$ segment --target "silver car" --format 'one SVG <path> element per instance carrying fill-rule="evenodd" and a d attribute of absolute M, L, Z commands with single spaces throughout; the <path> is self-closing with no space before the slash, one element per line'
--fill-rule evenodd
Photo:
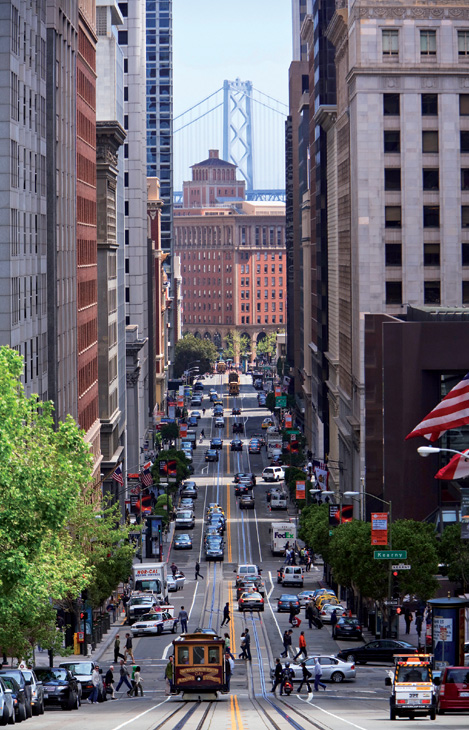
<path fill-rule="evenodd" d="M 9 724 L 15 724 L 15 711 L 12 690 L 7 687 L 0 677 L 0 724 L 4 725 Z"/>
<path fill-rule="evenodd" d="M 346 680 L 353 680 L 356 676 L 355 664 L 351 662 L 346 662 L 330 655 L 323 655 L 318 657 L 321 665 L 322 671 L 321 681 L 330 681 L 336 683 L 340 683 Z M 291 662 L 290 667 L 294 673 L 293 681 L 302 681 L 303 677 L 303 672 L 300 664 L 295 664 Z M 306 665 L 313 676 L 312 681 L 314 680 L 314 674 L 315 656 L 310 656 L 306 661 Z M 274 678 L 275 669 L 271 667 L 271 677 Z"/>

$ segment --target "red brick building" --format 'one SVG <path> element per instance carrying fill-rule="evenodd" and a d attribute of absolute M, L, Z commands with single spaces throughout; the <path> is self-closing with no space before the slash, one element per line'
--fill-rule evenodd
<path fill-rule="evenodd" d="M 183 183 L 183 207 L 174 209 L 175 252 L 181 259 L 183 309 L 183 331 L 209 338 L 219 347 L 231 329 L 247 335 L 251 342 L 251 352 L 255 352 L 255 343 L 267 333 L 285 329 L 286 316 L 285 206 L 281 202 L 246 202 L 244 181 L 236 180 L 236 166 L 219 158 L 217 150 L 210 150 L 208 159 L 192 166 L 192 181 Z"/>

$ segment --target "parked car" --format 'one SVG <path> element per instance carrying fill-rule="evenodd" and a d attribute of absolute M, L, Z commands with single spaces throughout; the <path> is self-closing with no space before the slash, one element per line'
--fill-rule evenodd
<path fill-rule="evenodd" d="M 7 676 L 12 677 L 17 683 L 24 692 L 26 707 L 26 717 L 29 718 L 32 716 L 32 690 L 31 686 L 23 673 L 20 669 L 0 669 L 0 677 Z"/>
<path fill-rule="evenodd" d="M 15 700 L 13 690 L 9 687 L 0 679 L 0 725 L 13 724 L 16 722 L 15 709 Z"/>
<path fill-rule="evenodd" d="M 297 609 L 301 608 L 300 607 L 300 602 L 296 595 L 288 594 L 283 594 L 278 598 L 277 605 L 277 612 L 289 612 L 292 606 Z"/>
<path fill-rule="evenodd" d="M 210 442 L 210 448 L 213 449 L 222 449 L 223 447 L 223 440 L 220 438 L 212 438 Z"/>
<path fill-rule="evenodd" d="M 39 715 L 44 713 L 44 690 L 42 681 L 38 679 L 37 675 L 33 669 L 21 669 L 26 680 L 31 685 L 32 703 L 32 709 L 33 715 Z"/>
<path fill-rule="evenodd" d="M 87 699 L 93 689 L 92 680 L 92 673 L 96 663 L 92 661 L 67 660 L 59 663 L 59 668 L 67 669 L 78 681 L 81 685 L 83 699 Z"/>
<path fill-rule="evenodd" d="M 318 656 L 322 671 L 321 681 L 330 681 L 336 683 L 340 683 L 346 680 L 353 680 L 356 676 L 356 670 L 353 662 L 346 662 L 333 656 Z M 303 678 L 302 665 L 290 663 L 290 667 L 293 671 L 293 682 L 300 682 Z M 314 676 L 314 671 L 315 657 L 309 657 L 305 662 L 306 666 Z M 274 677 L 275 668 L 271 666 L 271 677 Z"/>
<path fill-rule="evenodd" d="M 264 611 L 264 600 L 260 593 L 256 592 L 246 592 L 240 595 L 238 602 L 238 611 L 253 610 Z"/>
<path fill-rule="evenodd" d="M 26 700 L 24 688 L 22 688 L 14 678 L 4 674 L 0 679 L 4 686 L 8 694 L 11 692 L 12 701 L 14 709 L 14 721 L 10 720 L 10 725 L 14 722 L 21 722 L 27 719 L 26 706 Z"/>
<path fill-rule="evenodd" d="M 209 449 L 205 451 L 205 461 L 208 462 L 218 462 L 219 458 L 218 451 L 214 449 Z"/>
<path fill-rule="evenodd" d="M 182 484 L 181 496 L 190 498 L 194 500 L 197 499 L 197 493 L 198 495 L 196 483 L 193 481 L 187 481 Z"/>
<path fill-rule="evenodd" d="M 452 666 L 448 666 L 443 669 L 439 689 L 437 703 L 437 714 L 442 715 L 449 711 L 469 711 L 469 670 L 467 666 L 462 667 Z"/>
<path fill-rule="evenodd" d="M 390 639 L 382 639 L 369 642 L 358 647 L 344 649 L 338 652 L 337 657 L 342 660 L 365 664 L 369 662 L 380 662 L 393 663 L 395 654 L 414 654 L 419 652 L 416 647 L 405 641 Z"/>
<path fill-rule="evenodd" d="M 81 684 L 77 678 L 65 667 L 36 667 L 35 670 L 37 677 L 42 683 L 44 692 L 44 703 L 46 706 L 53 705 L 60 705 L 63 710 L 71 710 L 78 709 L 81 701 L 82 689 Z"/>
<path fill-rule="evenodd" d="M 269 466 L 264 469 L 262 473 L 262 477 L 264 481 L 283 481 L 285 478 L 285 472 L 282 466 Z"/>
<path fill-rule="evenodd" d="M 173 542 L 174 549 L 192 549 L 193 545 L 192 543 L 192 539 L 189 534 L 185 533 L 180 534 L 175 536 L 174 543 Z"/>
<path fill-rule="evenodd" d="M 359 640 L 363 640 L 362 629 L 361 623 L 356 618 L 343 617 L 339 618 L 335 627 L 334 634 L 335 639 L 342 638 L 340 639 L 356 638 Z M 322 614 L 320 619 L 324 620 Z"/>
<path fill-rule="evenodd" d="M 255 501 L 254 497 L 251 493 L 248 493 L 241 495 L 239 501 L 239 508 L 242 509 L 254 509 L 255 507 Z"/>
<path fill-rule="evenodd" d="M 231 451 L 242 451 L 243 446 L 243 442 L 239 439 L 233 439 L 231 442 Z"/>
<path fill-rule="evenodd" d="M 334 609 L 336 612 L 337 619 L 342 616 L 345 611 L 345 609 L 342 605 L 333 603 L 332 604 L 324 603 L 319 612 L 321 620 L 325 623 L 331 623 L 331 616 Z"/>

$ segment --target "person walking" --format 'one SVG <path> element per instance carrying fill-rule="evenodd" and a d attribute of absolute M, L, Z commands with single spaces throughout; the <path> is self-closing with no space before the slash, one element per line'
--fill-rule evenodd
<path fill-rule="evenodd" d="M 309 624 L 309 629 L 313 629 L 313 618 L 314 614 L 313 611 L 312 602 L 310 601 L 306 604 L 305 611 L 305 620 L 307 620 Z"/>
<path fill-rule="evenodd" d="M 223 610 L 223 619 L 221 625 L 220 624 L 221 627 L 229 622 L 230 622 L 230 620 L 229 603 L 227 602 L 224 607 Z"/>
<path fill-rule="evenodd" d="M 415 625 L 419 641 L 420 643 L 423 620 L 423 616 L 420 614 L 416 616 L 415 621 Z"/>
<path fill-rule="evenodd" d="M 181 609 L 178 615 L 178 619 L 180 623 L 181 629 L 181 633 L 187 633 L 187 628 L 188 616 L 187 612 L 184 608 L 184 606 L 181 606 Z"/>
<path fill-rule="evenodd" d="M 306 665 L 304 660 L 302 663 L 301 661 L 302 673 L 302 681 L 298 688 L 297 693 L 301 693 L 300 692 L 304 683 L 306 683 L 307 689 L 310 694 L 311 692 L 311 686 L 309 680 L 311 677 L 312 679 L 312 673 L 307 669 Z"/>
<path fill-rule="evenodd" d="M 289 623 L 292 625 L 296 625 L 296 621 L 297 609 L 292 603 L 290 607 L 289 618 Z"/>
<path fill-rule="evenodd" d="M 230 634 L 226 633 L 224 634 L 225 652 L 229 652 L 230 657 L 234 660 L 235 658 L 232 653 L 231 651 L 230 644 L 231 644 L 229 635 Z"/>
<path fill-rule="evenodd" d="M 133 663 L 135 663 L 135 661 L 133 653 L 133 642 L 132 637 L 130 633 L 126 633 L 126 637 L 125 648 L 124 657 L 125 661 L 129 655 Z"/>
<path fill-rule="evenodd" d="M 334 609 L 331 614 L 331 619 L 330 623 L 331 623 L 332 634 L 332 638 L 335 638 L 335 628 L 338 620 L 336 610 Z"/>
<path fill-rule="evenodd" d="M 114 643 L 114 662 L 116 665 L 120 656 L 121 659 L 125 659 L 125 656 L 121 653 L 120 652 L 120 638 L 117 634 Z"/>
<path fill-rule="evenodd" d="M 173 560 L 173 562 L 170 567 L 172 574 L 173 578 L 175 578 L 178 570 L 176 565 Z"/>
<path fill-rule="evenodd" d="M 306 640 L 305 636 L 304 631 L 301 631 L 299 638 L 299 649 L 298 653 L 294 656 L 294 660 L 295 662 L 300 654 L 304 654 L 303 655 L 306 660 L 308 655 L 307 656 Z"/>
<path fill-rule="evenodd" d="M 322 668 L 319 662 L 319 658 L 315 656 L 314 675 L 315 680 L 314 687 L 315 691 L 318 692 L 319 686 L 323 687 L 324 691 L 326 690 L 326 685 L 320 681 L 322 674 Z"/>
<path fill-rule="evenodd" d="M 127 685 L 128 689 L 127 695 L 130 696 L 132 690 L 132 686 L 129 679 L 129 673 L 124 660 L 121 660 L 120 665 L 120 678 L 116 688 L 117 693 L 124 682 Z"/>
<path fill-rule="evenodd" d="M 243 631 L 240 638 L 240 644 L 241 652 L 239 655 L 239 659 L 245 659 L 247 658 L 246 651 L 245 635 L 245 631 Z"/>
<path fill-rule="evenodd" d="M 230 655 L 230 651 L 226 651 L 224 656 L 225 668 L 226 691 L 230 692 L 230 683 L 231 677 L 233 673 L 234 667 L 234 662 Z"/>
<path fill-rule="evenodd" d="M 115 623 L 116 619 L 116 612 L 117 608 L 115 603 L 113 599 L 111 597 L 110 601 L 107 606 L 107 610 L 110 616 L 111 614 L 112 616 L 112 622 Z"/>
<path fill-rule="evenodd" d="M 292 644 L 293 632 L 291 629 L 286 631 L 286 637 L 284 633 L 284 645 L 286 653 L 285 656 L 291 655 L 292 659 L 294 656 L 294 652 Z"/>
<path fill-rule="evenodd" d="M 92 674 L 91 678 L 92 684 L 92 690 L 90 695 L 87 701 L 91 704 L 97 703 L 98 701 L 100 680 L 99 669 L 98 665 L 95 665 Z"/>
<path fill-rule="evenodd" d="M 252 661 L 252 659 L 250 647 L 250 643 L 251 639 L 250 636 L 249 629 L 245 629 L 245 635 L 244 639 L 245 643 L 245 649 L 246 657 L 248 661 Z"/>
<path fill-rule="evenodd" d="M 271 692 L 275 694 L 275 690 L 278 685 L 282 683 L 283 668 L 279 657 L 275 661 L 274 678 L 272 687 Z"/>
<path fill-rule="evenodd" d="M 200 572 L 200 563 L 197 561 L 195 565 L 195 579 L 197 582 L 199 575 L 203 580 L 204 578 L 204 577 Z"/>
<path fill-rule="evenodd" d="M 405 633 L 408 634 L 410 633 L 411 624 L 413 619 L 413 615 L 409 608 L 406 608 L 405 611 L 404 617 L 406 626 L 406 630 Z"/>
<path fill-rule="evenodd" d="M 165 694 L 169 694 L 173 692 L 174 677 L 174 657 L 175 656 L 171 655 L 165 669 L 165 678 L 166 682 L 169 686 L 169 691 Z"/>
<path fill-rule="evenodd" d="M 104 681 L 105 691 L 111 695 L 112 700 L 118 699 L 115 697 L 114 682 L 114 676 L 113 674 L 114 670 L 114 666 L 111 665 L 107 671 L 105 677 Z"/>
<path fill-rule="evenodd" d="M 143 698 L 143 680 L 141 676 L 141 670 L 140 666 L 136 666 L 135 671 L 133 677 L 133 688 L 132 692 L 135 697 L 137 697 L 139 692 Z"/>

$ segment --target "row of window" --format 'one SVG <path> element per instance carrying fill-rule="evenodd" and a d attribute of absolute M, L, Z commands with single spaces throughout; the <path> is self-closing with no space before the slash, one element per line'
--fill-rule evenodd
<path fill-rule="evenodd" d="M 10 183 L 12 188 L 17 188 L 44 196 L 46 195 L 46 165 L 45 156 L 40 155 L 25 147 L 19 146 L 16 141 L 10 139 Z"/>
<path fill-rule="evenodd" d="M 265 301 L 264 307 L 264 311 L 267 312 L 269 311 L 269 305 L 270 307 L 270 311 L 275 312 L 276 310 L 276 303 L 274 302 L 269 303 Z M 241 312 L 250 312 L 250 303 L 241 303 Z M 279 302 L 278 307 L 279 311 L 283 312 L 283 302 Z M 261 303 L 257 303 L 256 308 L 258 313 L 261 311 Z"/>
<path fill-rule="evenodd" d="M 24 367 L 22 377 L 23 383 L 26 384 L 35 377 L 39 377 L 40 363 L 40 349 L 39 336 L 25 341 L 21 344 L 14 347 L 14 348 L 24 359 Z M 46 339 L 47 335 L 45 333 L 41 335 L 42 339 L 42 348 L 45 353 L 46 351 L 47 344 Z M 43 371 L 46 372 L 47 364 L 47 357 L 42 357 Z M 42 399 L 47 401 L 47 397 Z"/>
<path fill-rule="evenodd" d="M 383 96 L 383 116 L 400 116 L 400 99 L 401 95 L 398 93 L 385 93 Z M 425 93 L 421 95 L 421 112 L 422 116 L 438 116 L 438 94 L 434 93 Z M 459 110 L 460 116 L 469 116 L 469 94 L 459 94 Z"/>
<path fill-rule="evenodd" d="M 397 167 L 393 168 L 385 168 L 384 173 L 384 187 L 385 191 L 401 191 L 401 168 Z M 439 191 L 439 168 L 422 168 L 422 187 L 424 191 Z M 462 191 L 469 191 L 469 168 L 462 168 L 460 171 L 460 185 Z"/>
<path fill-rule="evenodd" d="M 45 315 L 47 312 L 47 297 L 46 274 L 21 277 L 13 277 L 11 280 L 11 322 L 14 326 L 21 321 L 40 315 Z"/>
<path fill-rule="evenodd" d="M 419 33 L 420 49 L 420 55 L 423 60 L 429 60 L 436 57 L 437 53 L 437 30 L 431 29 L 421 29 Z M 382 29 L 382 53 L 384 58 L 399 58 L 399 29 Z M 458 30 L 457 36 L 458 57 L 462 60 L 469 60 L 469 30 Z"/>
<path fill-rule="evenodd" d="M 426 267 L 431 266 L 436 267 L 440 267 L 440 242 L 432 243 L 423 243 L 423 263 Z M 398 243 L 385 243 L 385 263 L 387 267 L 398 267 L 402 266 L 402 244 Z M 461 265 L 464 267 L 469 267 L 469 243 L 461 243 Z"/>
<path fill-rule="evenodd" d="M 198 324 L 202 323 L 209 324 L 222 324 L 223 322 L 222 316 L 214 317 L 203 315 L 194 315 L 193 318 L 190 314 L 184 317 L 184 324 Z M 256 320 L 257 324 L 277 324 L 277 319 L 276 315 L 266 316 L 265 315 L 262 323 L 262 316 L 257 316 Z M 249 315 L 243 315 L 241 318 L 241 324 L 251 324 L 250 317 Z M 284 323 L 284 316 L 279 314 L 278 321 L 279 325 Z M 227 324 L 232 324 L 232 318 L 227 316 L 224 323 Z"/>
<path fill-rule="evenodd" d="M 10 23 L 11 27 L 10 48 L 12 53 L 17 56 L 22 58 L 23 63 L 40 75 L 44 81 L 46 77 L 46 43 L 27 23 L 20 15 L 18 10 L 12 3 L 11 8 L 11 16 Z M 41 0 L 41 7 L 39 13 L 41 21 L 45 23 L 44 8 L 44 0 Z"/>
<path fill-rule="evenodd" d="M 424 281 L 424 305 L 441 305 L 441 282 L 438 280 L 431 280 L 429 281 Z M 385 285 L 386 305 L 402 305 L 403 301 L 403 289 L 401 281 L 387 281 Z M 461 296 L 463 305 L 469 304 L 469 281 L 462 281 L 462 294 Z"/>
<path fill-rule="evenodd" d="M 440 228 L 440 205 L 423 205 L 423 228 Z M 402 210 L 401 206 L 385 206 L 385 228 L 402 228 Z M 461 227 L 465 229 L 469 228 L 469 206 L 464 204 L 461 208 Z"/>
<path fill-rule="evenodd" d="M 422 153 L 434 154 L 439 152 L 439 135 L 438 130 L 422 130 Z M 396 130 L 384 130 L 384 153 L 400 153 L 400 131 Z M 469 153 L 469 131 L 460 131 L 460 153 Z"/>
<path fill-rule="evenodd" d="M 45 255 L 46 251 L 47 232 L 46 229 L 46 216 L 34 213 L 30 213 L 12 208 L 10 210 L 10 229 L 11 255 L 15 257 L 20 255 L 35 254 Z"/>

